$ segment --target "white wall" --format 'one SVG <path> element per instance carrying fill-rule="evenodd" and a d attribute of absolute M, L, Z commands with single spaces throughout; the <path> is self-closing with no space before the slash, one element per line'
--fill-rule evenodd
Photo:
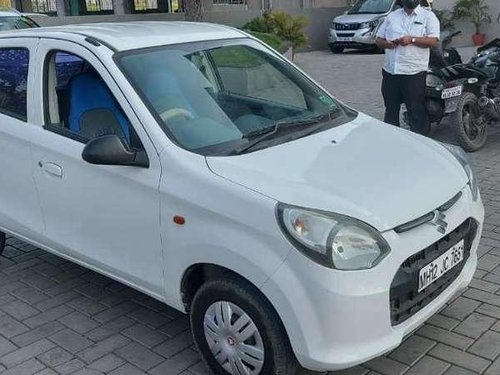
<path fill-rule="evenodd" d="M 500 37 L 500 23 L 497 22 L 497 17 L 500 12 L 500 0 L 486 0 L 490 9 L 490 13 L 492 17 L 492 24 L 483 25 L 482 30 L 486 35 L 486 40 L 488 41 L 497 37 Z M 456 39 L 456 46 L 468 46 L 472 45 L 471 35 L 475 32 L 474 28 L 471 24 L 462 22 L 456 22 L 456 29 L 464 31 L 461 37 Z M 434 0 L 434 6 L 439 9 L 446 9 L 451 10 L 457 0 Z"/>

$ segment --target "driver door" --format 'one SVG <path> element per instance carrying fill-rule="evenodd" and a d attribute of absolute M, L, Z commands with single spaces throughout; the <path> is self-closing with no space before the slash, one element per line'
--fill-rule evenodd
<path fill-rule="evenodd" d="M 38 191 L 49 244 L 55 251 L 139 289 L 159 299 L 164 299 L 163 264 L 160 236 L 159 193 L 158 189 L 161 171 L 158 155 L 134 112 L 108 72 L 95 55 L 85 48 L 75 43 L 41 39 L 39 47 L 39 58 L 40 76 L 38 92 L 44 95 L 36 100 L 45 103 L 44 108 L 33 144 L 32 160 L 35 180 Z M 124 131 L 123 141 L 130 147 L 144 150 L 149 160 L 149 168 L 92 165 L 82 160 L 82 152 L 88 139 L 74 124 L 82 124 L 84 116 L 92 119 L 92 125 L 110 131 L 110 122 L 116 120 Z"/>

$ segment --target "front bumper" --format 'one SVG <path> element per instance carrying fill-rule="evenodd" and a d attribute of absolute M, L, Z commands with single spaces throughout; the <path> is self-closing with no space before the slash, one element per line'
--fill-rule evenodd
<path fill-rule="evenodd" d="M 308 260 L 297 251 L 292 251 L 282 266 L 262 288 L 263 292 L 271 301 L 280 315 L 290 339 L 293 349 L 300 364 L 307 369 L 318 371 L 329 371 L 347 368 L 364 362 L 387 352 L 398 346 L 404 338 L 413 332 L 442 307 L 454 294 L 463 289 L 470 283 L 477 265 L 477 252 L 484 216 L 484 209 L 481 202 L 472 202 L 470 190 L 467 186 L 462 197 L 447 213 L 448 234 L 469 218 L 474 219 L 478 226 L 477 234 L 472 242 L 469 256 L 461 272 L 453 282 L 431 302 L 402 323 L 395 325 L 391 324 L 390 301 L 390 290 L 391 284 L 401 264 L 414 254 L 440 240 L 443 236 L 430 224 L 424 224 L 407 232 L 400 234 L 390 231 L 383 233 L 392 250 L 388 257 L 373 269 L 361 271 L 335 271 L 318 265 Z"/>
<path fill-rule="evenodd" d="M 329 38 L 329 45 L 337 47 L 360 49 L 365 48 L 373 48 L 376 44 L 376 30 L 368 28 L 364 28 L 356 30 L 347 31 L 341 30 L 336 30 L 330 27 L 328 36 Z"/>

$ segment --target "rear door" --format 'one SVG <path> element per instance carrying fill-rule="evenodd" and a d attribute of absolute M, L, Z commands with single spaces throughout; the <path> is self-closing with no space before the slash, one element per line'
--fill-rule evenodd
<path fill-rule="evenodd" d="M 32 89 L 35 78 L 35 71 L 33 62 L 37 45 L 37 39 L 11 38 L 13 39 L 0 39 L 0 229 L 35 241 L 39 241 L 43 232 L 43 224 L 36 190 L 33 179 L 30 142 L 33 136 L 34 128 L 33 123 L 34 115 L 31 109 L 33 104 Z"/>

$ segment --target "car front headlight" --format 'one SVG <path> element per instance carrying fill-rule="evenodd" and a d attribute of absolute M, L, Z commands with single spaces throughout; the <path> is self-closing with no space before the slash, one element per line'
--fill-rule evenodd
<path fill-rule="evenodd" d="M 342 270 L 358 270 L 374 268 L 390 251 L 389 245 L 377 231 L 369 225 L 355 219 L 346 216 L 280 204 L 278 208 L 278 215 L 281 226 L 287 237 L 298 250 L 314 261 L 326 267 Z"/>
<path fill-rule="evenodd" d="M 470 187 L 472 194 L 473 200 L 477 201 L 479 197 L 479 185 L 471 164 L 469 159 L 467 155 L 463 149 L 457 146 L 445 143 L 440 143 L 452 154 L 453 154 L 458 161 L 462 166 L 467 176 L 469 181 L 468 183 Z"/>
<path fill-rule="evenodd" d="M 374 21 L 365 22 L 361 23 L 360 26 L 361 29 L 366 28 L 375 29 L 378 25 L 379 24 L 379 20 L 372 20 Z"/>

